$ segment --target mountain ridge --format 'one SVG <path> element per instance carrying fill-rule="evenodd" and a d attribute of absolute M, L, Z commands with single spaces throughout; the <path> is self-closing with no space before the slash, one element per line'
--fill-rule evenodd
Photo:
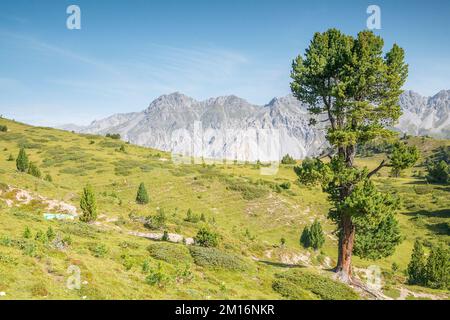
<path fill-rule="evenodd" d="M 265 160 L 269 161 L 278 160 L 287 153 L 298 159 L 319 154 L 326 144 L 324 127 L 309 127 L 310 116 L 307 110 L 308 105 L 300 102 L 291 94 L 281 97 L 275 97 L 265 105 L 253 104 L 244 99 L 234 95 L 214 97 L 199 101 L 179 92 L 168 94 L 162 95 L 152 101 L 147 108 L 139 112 L 119 113 L 100 120 L 95 120 L 85 127 L 70 125 L 58 127 L 62 129 L 94 134 L 119 133 L 123 139 L 135 144 L 169 151 L 182 153 L 188 149 L 193 140 L 179 136 L 175 137 L 180 130 L 188 130 L 193 136 L 196 124 L 200 122 L 202 131 L 201 146 L 193 155 L 208 158 L 223 158 L 247 161 Z M 401 95 L 399 101 L 403 114 L 394 130 L 412 135 L 428 135 L 438 138 L 450 138 L 450 90 L 442 90 L 430 97 L 425 97 L 414 91 L 408 90 Z M 262 155 L 251 144 L 262 142 L 265 132 L 279 140 L 278 150 L 270 155 Z M 252 135 L 251 140 L 247 135 Z"/>

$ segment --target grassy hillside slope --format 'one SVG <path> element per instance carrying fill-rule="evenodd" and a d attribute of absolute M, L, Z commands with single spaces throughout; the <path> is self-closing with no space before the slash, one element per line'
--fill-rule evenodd
<path fill-rule="evenodd" d="M 168 153 L 127 144 L 121 141 L 93 135 L 80 135 L 53 129 L 29 126 L 0 118 L 0 124 L 8 127 L 8 132 L 0 132 L 0 285 L 1 299 L 283 299 L 354 299 L 359 297 L 351 288 L 333 281 L 330 270 L 336 257 L 336 238 L 333 225 L 326 219 L 328 205 L 325 195 L 317 188 L 308 188 L 298 185 L 291 166 L 281 166 L 276 176 L 261 176 L 256 164 L 174 165 Z M 367 266 L 376 264 L 384 271 L 384 292 L 396 298 L 401 292 L 423 292 L 446 298 L 446 292 L 404 285 L 403 271 L 408 264 L 414 240 L 418 237 L 429 243 L 440 242 L 449 243 L 450 200 L 448 187 L 427 184 L 420 178 L 415 178 L 423 168 L 414 168 L 399 179 L 390 178 L 387 171 L 382 171 L 376 181 L 383 190 L 401 194 L 404 204 L 398 216 L 404 240 L 392 257 L 374 262 L 355 259 L 354 263 L 362 278 Z M 46 221 L 42 215 L 47 212 L 62 212 L 57 208 L 49 208 L 48 201 L 75 206 L 79 213 L 79 196 L 87 182 L 92 185 L 98 198 L 99 217 L 95 223 L 87 224 L 77 221 Z M 220 248 L 209 250 L 184 244 L 147 239 L 159 238 L 166 230 L 172 239 L 192 239 L 203 224 L 220 234 Z M 320 220 L 327 235 L 325 245 L 320 252 L 303 249 L 299 243 L 300 231 L 316 218 Z M 31 161 L 37 164 L 44 175 L 51 174 L 52 182 L 17 172 L 14 161 L 8 161 L 10 154 L 16 157 L 20 147 L 24 147 Z M 156 230 L 149 230 L 143 223 L 145 217 L 156 215 L 165 212 L 166 224 Z M 409 141 L 419 146 L 426 154 L 438 146 L 450 142 L 413 138 Z M 65 283 L 73 274 L 67 269 L 76 265 L 81 271 L 81 289 L 70 290 Z M 145 182 L 150 198 L 149 205 L 139 205 L 134 202 L 140 182 Z M 382 155 L 359 159 L 359 163 L 374 168 Z M 204 216 L 204 221 L 190 222 L 185 219 L 188 208 L 197 216 Z M 35 236 L 38 232 L 47 233 L 49 226 L 57 236 L 52 240 Z M 399 271 L 391 272 L 392 262 L 399 264 Z M 289 190 L 278 187 L 285 182 L 291 182 Z M 31 232 L 31 239 L 23 236 L 27 227 Z M 287 242 L 281 246 L 281 237 Z"/>

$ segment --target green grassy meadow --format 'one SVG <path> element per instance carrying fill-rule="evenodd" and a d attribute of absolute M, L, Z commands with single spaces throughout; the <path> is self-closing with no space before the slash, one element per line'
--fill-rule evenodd
<path fill-rule="evenodd" d="M 360 299 L 371 298 L 331 279 L 338 249 L 334 227 L 327 218 L 328 203 L 320 188 L 308 188 L 298 184 L 291 165 L 281 165 L 275 176 L 262 176 L 256 164 L 175 165 L 169 153 L 132 145 L 106 137 L 76 134 L 55 129 L 30 126 L 0 118 L 0 124 L 8 127 L 8 132 L 0 132 L 0 203 L 0 292 L 5 293 L 0 299 Z M 438 243 L 450 244 L 450 190 L 448 186 L 427 184 L 423 176 L 424 169 L 420 165 L 404 172 L 401 178 L 390 178 L 388 169 L 384 168 L 374 180 L 382 191 L 400 194 L 403 208 L 397 215 L 404 240 L 391 257 L 376 261 L 369 261 L 353 258 L 356 274 L 373 265 L 379 266 L 383 273 L 383 293 L 397 299 L 400 290 L 447 299 L 450 292 L 406 285 L 404 271 L 409 261 L 415 238 L 421 238 L 425 244 Z M 49 209 L 42 199 L 52 199 L 76 206 L 79 214 L 80 193 L 87 183 L 92 185 L 97 198 L 99 213 L 96 223 L 87 224 L 77 221 L 46 221 L 42 215 L 47 212 L 59 212 L 59 208 Z M 194 237 L 203 224 L 220 234 L 219 248 L 212 250 L 202 250 L 183 243 L 172 243 L 139 237 L 132 233 L 178 234 L 186 239 Z M 311 224 L 315 218 L 320 220 L 326 234 L 325 246 L 318 252 L 304 249 L 298 241 L 304 225 Z M 43 175 L 51 175 L 52 183 L 17 171 L 15 161 L 7 161 L 11 153 L 16 158 L 20 147 L 24 147 L 30 160 L 37 164 Z M 427 138 L 410 138 L 409 143 L 417 145 L 425 157 L 440 145 L 450 145 L 450 141 Z M 142 222 L 142 218 L 158 214 L 163 209 L 167 223 L 158 230 L 149 230 Z M 80 289 L 68 289 L 67 282 L 72 275 L 68 270 L 71 265 L 80 269 L 81 285 Z M 137 189 L 141 182 L 145 183 L 150 199 L 148 205 L 138 205 L 135 201 Z M 59 246 L 54 242 L 35 239 L 37 231 L 47 232 L 49 226 L 54 230 Z M 358 164 L 374 169 L 384 155 L 358 159 Z M 185 221 L 187 209 L 198 215 L 203 214 L 205 221 L 191 222 Z M 17 198 L 17 190 L 26 190 L 32 199 L 26 203 Z M 24 230 L 29 227 L 32 238 L 24 238 Z M 290 182 L 290 189 L 278 188 L 283 182 Z M 395 273 L 391 267 L 394 262 L 400 267 Z M 287 241 L 281 246 L 281 237 Z M 126 152 L 119 150 L 123 144 Z M 404 298 L 415 298 L 411 294 Z"/>

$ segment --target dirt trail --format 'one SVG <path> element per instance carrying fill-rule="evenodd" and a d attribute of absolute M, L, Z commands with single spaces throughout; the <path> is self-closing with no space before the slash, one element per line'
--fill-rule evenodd
<path fill-rule="evenodd" d="M 183 236 L 179 234 L 172 233 L 168 233 L 168 241 L 170 242 L 179 243 L 183 243 L 183 238 L 186 245 L 190 245 L 194 244 L 194 238 L 186 238 Z M 161 240 L 163 237 L 163 233 L 146 233 L 133 231 L 129 231 L 128 234 L 153 240 Z"/>
<path fill-rule="evenodd" d="M 118 231 L 118 232 L 152 240 L 156 240 L 161 241 L 163 237 L 164 233 L 148 232 L 142 232 L 125 229 L 116 225 L 112 225 L 109 223 L 117 221 L 117 218 L 109 218 L 104 214 L 99 215 L 99 219 L 103 219 L 103 221 L 96 221 L 92 223 L 92 224 L 101 228 Z M 186 245 L 190 245 L 194 244 L 194 239 L 189 237 L 184 237 L 183 235 L 174 233 L 168 233 L 168 242 L 179 243 L 185 243 Z"/>

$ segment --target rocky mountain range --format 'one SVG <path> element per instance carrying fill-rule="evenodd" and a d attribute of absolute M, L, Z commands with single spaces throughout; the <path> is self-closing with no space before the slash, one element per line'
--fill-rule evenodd
<path fill-rule="evenodd" d="M 161 96 L 155 100 L 144 111 L 112 115 L 105 119 L 93 121 L 90 125 L 83 127 L 72 125 L 66 125 L 59 128 L 78 132 L 98 134 L 119 133 L 122 139 L 131 143 L 180 154 L 198 157 L 247 161 L 269 161 L 278 160 L 287 153 L 298 159 L 319 154 L 325 146 L 324 128 L 310 126 L 307 105 L 303 104 L 291 95 L 274 99 L 264 106 L 254 105 L 241 98 L 231 95 L 199 101 L 177 92 Z M 395 129 L 413 135 L 428 135 L 440 138 L 450 138 L 450 90 L 444 90 L 432 97 L 424 97 L 412 91 L 405 91 L 400 98 L 400 104 L 404 113 Z"/>

